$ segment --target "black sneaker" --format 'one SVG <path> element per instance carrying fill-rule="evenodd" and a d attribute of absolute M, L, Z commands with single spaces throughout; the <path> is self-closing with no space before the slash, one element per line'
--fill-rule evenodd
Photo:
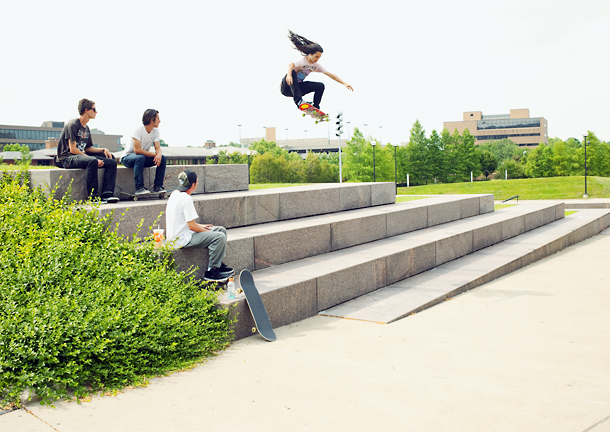
<path fill-rule="evenodd" d="M 225 263 L 221 263 L 221 265 L 219 268 L 219 274 L 224 277 L 228 277 L 232 276 L 235 272 L 233 268 L 228 267 Z"/>
<path fill-rule="evenodd" d="M 219 268 L 212 267 L 211 270 L 206 271 L 204 275 L 204 279 L 210 281 L 222 282 L 226 282 L 227 281 L 229 276 L 223 276 L 220 272 Z"/>
<path fill-rule="evenodd" d="M 155 186 L 154 186 L 152 190 L 153 193 L 163 193 L 167 192 L 163 187 Z"/>
<path fill-rule="evenodd" d="M 119 201 L 119 198 L 112 196 L 102 196 L 101 199 L 101 203 L 105 204 L 107 203 L 111 204 L 116 203 Z"/>

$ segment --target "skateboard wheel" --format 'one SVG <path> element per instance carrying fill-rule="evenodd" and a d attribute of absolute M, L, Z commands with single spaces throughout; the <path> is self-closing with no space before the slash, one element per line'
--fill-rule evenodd
<path fill-rule="evenodd" d="M 238 295 L 239 294 L 243 293 L 243 289 L 239 288 L 237 291 Z"/>
<path fill-rule="evenodd" d="M 136 197 L 134 197 L 133 200 L 136 201 L 139 199 Z"/>
<path fill-rule="evenodd" d="M 256 327 L 253 327 L 252 330 L 253 333 L 257 332 L 256 331 Z"/>

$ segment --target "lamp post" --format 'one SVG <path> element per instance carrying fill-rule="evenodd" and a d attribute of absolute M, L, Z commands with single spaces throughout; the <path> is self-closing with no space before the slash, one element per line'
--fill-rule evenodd
<path fill-rule="evenodd" d="M 396 195 L 397 193 L 397 155 L 396 151 L 397 151 L 398 144 L 394 144 L 395 156 L 395 177 Z"/>
<path fill-rule="evenodd" d="M 250 182 L 250 160 L 251 152 L 249 149 L 246 154 L 247 154 L 248 162 L 247 160 L 248 168 L 248 174 L 249 184 Z"/>
<path fill-rule="evenodd" d="M 368 124 L 364 124 L 365 128 L 365 140 L 367 136 L 367 128 Z"/>
<path fill-rule="evenodd" d="M 352 122 L 346 122 L 348 130 L 348 142 L 350 139 L 350 123 Z"/>
<path fill-rule="evenodd" d="M 380 134 L 380 146 L 383 146 L 382 135 L 382 126 L 379 126 Z"/>
<path fill-rule="evenodd" d="M 588 135 L 583 135 L 584 139 L 584 146 L 585 150 L 584 157 L 585 157 L 584 164 L 585 188 L 585 192 L 583 196 L 583 198 L 588 198 L 587 187 L 587 139 Z"/>
<path fill-rule="evenodd" d="M 287 127 L 285 130 L 286 133 L 285 144 L 287 147 L 288 132 L 289 129 Z"/>
<path fill-rule="evenodd" d="M 239 140 L 240 148 L 243 148 L 243 146 L 241 142 L 241 126 L 243 125 L 239 124 L 241 125 L 236 125 L 238 126 Z"/>
<path fill-rule="evenodd" d="M 374 164 L 373 162 L 374 168 L 374 182 L 376 182 L 376 172 L 375 155 L 375 150 L 376 142 L 374 141 L 370 143 L 373 147 L 374 159 Z"/>

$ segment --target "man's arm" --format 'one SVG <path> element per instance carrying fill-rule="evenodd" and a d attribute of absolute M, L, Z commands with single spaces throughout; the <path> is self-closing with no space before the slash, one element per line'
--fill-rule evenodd
<path fill-rule="evenodd" d="M 155 142 L 154 143 L 155 150 L 154 163 L 157 167 L 158 166 L 161 164 L 162 158 L 162 152 L 160 144 L 160 141 L 157 141 Z"/>
<path fill-rule="evenodd" d="M 155 157 L 156 153 L 154 152 L 143 150 L 141 146 L 141 142 L 137 139 L 135 138 L 131 138 L 133 139 L 134 147 L 134 153 L 138 155 L 143 155 L 149 157 Z M 157 145 L 157 142 L 155 142 L 155 149 Z"/>
<path fill-rule="evenodd" d="M 205 232 L 210 231 L 210 229 L 215 225 L 207 224 L 200 224 L 196 222 L 194 221 L 196 220 L 192 220 L 187 222 L 187 224 L 190 230 L 196 232 Z"/>
<path fill-rule="evenodd" d="M 112 153 L 111 155 L 110 151 L 106 148 L 105 148 L 85 147 L 85 154 L 96 154 L 103 153 L 105 157 L 109 158 L 113 158 Z"/>

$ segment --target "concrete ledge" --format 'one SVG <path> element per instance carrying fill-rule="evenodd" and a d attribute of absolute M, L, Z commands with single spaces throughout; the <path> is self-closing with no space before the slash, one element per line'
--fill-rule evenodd
<path fill-rule="evenodd" d="M 231 191 L 239 191 L 248 190 L 249 185 L 248 178 L 248 165 L 167 165 L 164 180 L 164 185 L 167 190 L 174 190 L 177 186 L 177 177 L 179 173 L 188 168 L 196 172 L 198 177 L 198 187 L 195 194 Z M 68 192 L 68 185 L 72 184 L 71 198 L 75 201 L 87 200 L 85 169 L 50 169 L 30 170 L 31 179 L 29 184 L 32 188 L 40 186 L 47 191 L 54 190 L 55 198 L 61 198 Z M 117 168 L 117 174 L 114 194 L 120 198 L 123 193 L 131 194 L 135 192 L 133 169 L 125 167 L 119 164 Z M 156 167 L 144 168 L 144 183 L 146 188 L 152 188 L 156 172 Z M 99 168 L 98 173 L 98 184 L 102 187 L 104 168 Z"/>
<path fill-rule="evenodd" d="M 395 195 L 388 192 L 393 183 L 377 183 L 374 188 L 368 183 L 345 183 L 343 184 L 320 184 L 305 186 L 257 190 L 250 190 L 199 194 L 193 197 L 200 221 L 230 228 L 240 227 L 337 212 L 361 206 L 370 207 L 372 190 L 380 190 L 383 196 L 373 201 L 388 204 L 395 202 Z M 119 222 L 121 214 L 126 214 L 117 231 L 123 235 L 132 235 L 138 222 L 143 219 L 145 229 L 139 236 L 144 237 L 151 234 L 147 227 L 154 225 L 165 229 L 165 216 L 158 220 L 159 214 L 165 211 L 166 202 L 155 199 L 142 199 L 136 202 L 128 201 L 100 206 L 102 216 L 114 210 L 113 223 Z M 246 165 L 197 166 L 203 174 L 207 190 L 217 190 L 208 188 L 211 179 L 206 176 L 209 172 L 222 173 L 225 167 L 229 167 L 226 175 L 230 176 L 233 170 Z M 167 173 L 175 178 L 182 169 Z M 203 191 L 200 184 L 197 189 Z M 218 177 L 214 177 L 214 181 L 218 181 Z"/>
<path fill-rule="evenodd" d="M 300 305 L 300 310 L 325 311 L 341 303 L 374 291 L 380 288 L 469 254 L 473 251 L 475 231 L 481 237 L 491 230 L 492 238 L 499 242 L 503 233 L 503 223 L 512 217 L 543 218 L 544 213 L 556 215 L 555 204 L 542 204 L 520 206 L 519 211 L 496 212 L 441 225 L 311 257 L 256 271 L 253 275 L 274 326 L 281 320 L 277 317 L 279 313 L 266 299 L 267 295 L 284 296 L 282 300 L 274 300 L 281 304 L 299 293 L 285 289 L 288 285 L 297 288 L 314 284 L 316 288 L 316 306 Z M 243 324 L 237 323 L 238 334 L 247 334 Z M 445 203 L 438 202 L 438 209 L 448 208 Z M 479 241 L 479 248 L 490 241 Z M 227 303 L 226 297 L 221 297 L 221 303 Z M 236 302 L 245 301 L 242 296 Z M 458 199 L 457 208 L 462 208 Z M 378 210 L 388 211 L 384 207 Z"/>

